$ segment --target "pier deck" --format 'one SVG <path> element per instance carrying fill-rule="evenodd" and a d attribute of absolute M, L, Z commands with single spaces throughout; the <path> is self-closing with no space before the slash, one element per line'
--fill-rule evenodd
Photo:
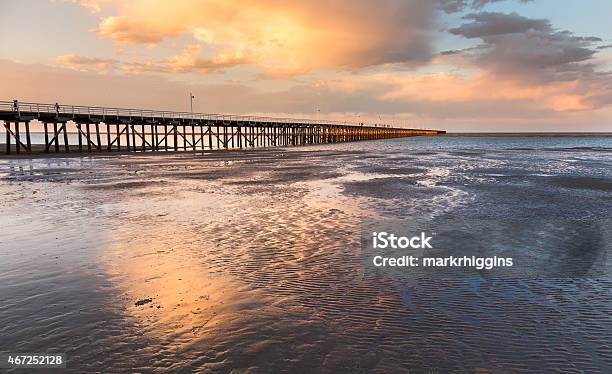
<path fill-rule="evenodd" d="M 371 124 L 305 119 L 282 118 L 133 109 L 0 101 L 0 119 L 3 123 L 5 132 L 4 154 L 23 153 L 117 152 L 198 151 L 205 150 L 308 145 L 415 136 L 443 135 L 444 131 L 390 127 L 382 124 Z"/>

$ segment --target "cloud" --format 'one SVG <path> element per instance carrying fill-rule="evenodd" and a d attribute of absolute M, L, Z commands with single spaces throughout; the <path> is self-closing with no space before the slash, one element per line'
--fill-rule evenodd
<path fill-rule="evenodd" d="M 190 55 L 174 56 L 167 59 L 166 67 L 171 72 L 189 72 L 194 71 L 204 73 L 220 71 L 224 69 L 241 65 L 248 64 L 250 61 L 239 53 L 233 53 L 229 54 L 220 54 L 212 58 L 206 58 Z"/>
<path fill-rule="evenodd" d="M 74 68 L 83 69 L 81 68 L 93 67 L 97 70 L 105 70 L 111 68 L 120 64 L 119 60 L 113 59 L 90 57 L 83 56 L 72 54 L 67 54 L 65 55 L 58 56 L 53 59 L 54 62 Z"/>
<path fill-rule="evenodd" d="M 485 12 L 465 16 L 470 22 L 449 30 L 450 33 L 472 39 L 481 39 L 484 44 L 470 53 L 475 65 L 508 76 L 519 76 L 525 78 L 543 81 L 572 80 L 595 75 L 595 66 L 590 61 L 597 51 L 592 45 L 602 40 L 597 37 L 586 37 L 578 36 L 568 31 L 561 31 L 554 29 L 548 20 L 540 19 L 532 19 L 513 13 L 508 14 Z"/>
<path fill-rule="evenodd" d="M 114 2 L 110 0 L 83 0 L 85 6 L 99 10 L 105 7 L 112 8 L 112 15 L 102 17 L 96 30 L 99 38 L 111 40 L 120 45 L 154 45 L 188 35 L 207 46 L 214 55 L 220 49 L 226 54 L 243 56 L 236 63 L 253 65 L 261 70 L 264 77 L 281 77 L 308 73 L 319 70 L 355 70 L 388 64 L 415 67 L 428 63 L 433 56 L 431 43 L 436 30 L 436 11 L 456 12 L 468 9 L 477 9 L 501 0 L 437 0 L 430 2 L 415 0 L 344 0 L 336 1 L 314 0 L 306 2 L 297 0 L 244 0 L 206 1 L 186 0 L 172 3 L 160 0 L 135 0 L 128 2 Z M 217 71 L 216 64 L 208 57 L 192 56 L 188 58 L 175 58 L 177 65 L 183 65 L 177 71 L 209 72 Z M 140 62 L 142 67 L 159 68 L 146 62 Z M 517 0 L 524 3 L 531 0 Z"/>
<path fill-rule="evenodd" d="M 124 3 L 118 7 L 118 14 L 102 18 L 97 29 L 98 37 L 122 44 L 154 44 L 188 34 L 203 43 L 212 51 L 219 49 L 238 51 L 249 61 L 270 73 L 297 74 L 319 69 L 356 69 L 383 64 L 395 64 L 418 65 L 426 63 L 432 56 L 431 41 L 435 23 L 435 4 L 418 0 L 384 0 L 377 2 L 362 0 L 329 2 L 322 0 L 305 1 L 291 0 L 284 1 L 272 0 L 181 1 L 177 2 L 136 0 Z"/>
<path fill-rule="evenodd" d="M 179 25 L 175 25 L 164 22 L 153 23 L 143 22 L 138 19 L 133 19 L 127 16 L 114 16 L 103 18 L 98 27 L 98 33 L 101 38 L 108 39 L 131 44 L 157 43 L 166 37 L 175 37 L 185 30 Z"/>
<path fill-rule="evenodd" d="M 114 59 L 87 57 L 82 56 L 73 54 L 65 54 L 67 55 L 62 55 L 55 58 L 55 61 L 61 63 L 69 65 L 88 65 L 109 64 L 113 64 L 118 63 L 118 60 Z"/>
<path fill-rule="evenodd" d="M 53 59 L 54 62 L 79 70 L 88 71 L 102 71 L 111 70 L 134 74 L 147 72 L 164 73 L 184 73 L 193 72 L 204 73 L 219 72 L 225 69 L 246 64 L 250 62 L 244 55 L 234 51 L 226 53 L 220 52 L 213 56 L 205 57 L 197 56 L 202 47 L 196 45 L 188 45 L 184 49 L 182 54 L 169 56 L 164 58 L 146 61 L 123 61 L 115 59 L 107 59 L 95 58 L 71 54 L 58 56 Z"/>
<path fill-rule="evenodd" d="M 597 52 L 596 43 L 601 42 L 601 38 L 590 36 L 578 36 L 569 31 L 555 29 L 547 19 L 532 19 L 513 13 L 508 14 L 484 12 L 465 16 L 469 22 L 449 30 L 450 33 L 472 39 L 478 39 L 483 43 L 474 48 L 461 51 L 449 51 L 441 57 L 451 58 L 460 53 L 463 62 L 491 74 L 499 79 L 514 80 L 526 86 L 538 87 L 553 86 L 566 88 L 565 95 L 557 94 L 557 108 L 571 110 L 586 110 L 611 104 L 608 95 L 602 94 L 609 88 L 612 77 L 610 73 L 598 71 L 599 66 L 595 63 L 593 57 Z M 562 82 L 572 82 L 569 86 Z"/>
<path fill-rule="evenodd" d="M 544 19 L 531 19 L 521 16 L 516 13 L 505 14 L 501 13 L 484 12 L 470 14 L 462 18 L 472 20 L 473 22 L 464 24 L 458 27 L 449 30 L 450 33 L 463 36 L 467 38 L 483 38 L 497 35 L 523 33 L 536 30 L 550 32 L 552 28 L 549 21 Z"/>
<path fill-rule="evenodd" d="M 467 9 L 480 9 L 488 4 L 498 2 L 503 0 L 445 0 L 438 0 L 438 5 L 440 9 L 447 13 L 455 13 L 463 11 Z M 517 0 L 522 3 L 526 3 L 534 0 Z"/>
<path fill-rule="evenodd" d="M 593 109 L 593 104 L 586 101 L 582 93 L 581 82 L 572 81 L 541 84 L 527 84 L 511 79 L 507 79 L 485 72 L 481 72 L 474 75 L 466 76 L 454 73 L 439 73 L 417 76 L 387 77 L 386 81 L 394 84 L 394 88 L 385 94 L 382 98 L 389 99 L 411 99 L 429 102 L 450 103 L 505 103 L 510 104 L 524 102 L 532 102 L 524 107 L 530 111 L 548 111 L 563 112 Z"/>

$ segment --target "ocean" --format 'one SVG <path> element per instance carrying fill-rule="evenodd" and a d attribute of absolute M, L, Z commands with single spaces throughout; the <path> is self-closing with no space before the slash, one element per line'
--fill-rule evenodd
<path fill-rule="evenodd" d="M 610 222 L 612 215 L 612 138 L 558 137 L 452 137 L 407 138 L 288 148 L 226 152 L 109 155 L 0 160 L 0 352 L 65 352 L 69 372 L 201 371 L 212 372 L 602 372 L 612 372 L 612 296 Z M 512 254 L 518 274 L 496 277 L 482 270 L 444 276 L 433 271 L 407 276 L 404 268 L 396 274 L 372 274 L 364 265 L 363 228 L 388 222 L 415 223 L 442 234 L 457 254 L 476 245 Z"/>

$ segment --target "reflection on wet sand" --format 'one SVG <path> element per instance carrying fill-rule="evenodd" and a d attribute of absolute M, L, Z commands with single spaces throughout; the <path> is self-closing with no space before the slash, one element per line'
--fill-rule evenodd
<path fill-rule="evenodd" d="M 130 189 L 121 191 L 121 203 L 110 207 L 110 214 L 121 214 L 124 218 L 110 228 L 112 238 L 102 257 L 109 278 L 116 287 L 116 300 L 126 317 L 128 324 L 141 333 L 156 346 L 162 346 L 165 352 L 175 352 L 203 345 L 208 346 L 225 331 L 236 328 L 236 322 L 244 319 L 243 310 L 257 310 L 267 300 L 249 284 L 237 281 L 214 265 L 213 260 L 222 250 L 219 239 L 207 228 L 216 223 L 231 224 L 231 196 L 219 196 L 200 188 L 202 182 L 189 180 L 162 184 L 153 183 L 147 184 L 144 178 L 142 182 L 132 182 Z M 94 186 L 109 184 L 105 181 Z M 237 246 L 235 250 L 243 250 Z"/>
<path fill-rule="evenodd" d="M 235 293 L 236 286 L 220 275 L 213 274 L 198 260 L 189 255 L 189 248 L 177 241 L 182 239 L 190 243 L 189 233 L 181 232 L 180 228 L 168 222 L 164 224 L 143 224 L 147 231 L 142 235 L 131 240 L 116 242 L 116 247 L 108 249 L 103 258 L 108 267 L 108 274 L 123 292 L 118 298 L 128 316 L 132 318 L 134 326 L 153 338 L 170 342 L 177 347 L 188 343 L 195 337 L 205 335 L 217 325 L 223 323 L 224 315 L 235 312 L 237 303 L 247 301 L 243 299 L 237 299 Z M 207 252 L 210 248 L 202 247 L 202 252 Z"/>

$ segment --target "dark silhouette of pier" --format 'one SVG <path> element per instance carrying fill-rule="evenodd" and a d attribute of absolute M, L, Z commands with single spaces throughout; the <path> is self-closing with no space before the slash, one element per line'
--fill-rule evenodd
<path fill-rule="evenodd" d="M 116 108 L 20 102 L 16 101 L 0 101 L 0 118 L 3 122 L 6 133 L 4 149 L 6 154 L 36 153 L 107 152 L 191 151 L 283 146 L 295 146 L 415 136 L 429 136 L 445 133 L 444 131 L 390 127 L 386 125 L 322 120 L 265 117 Z M 33 134 L 44 134 L 44 140 L 33 141 Z"/>

